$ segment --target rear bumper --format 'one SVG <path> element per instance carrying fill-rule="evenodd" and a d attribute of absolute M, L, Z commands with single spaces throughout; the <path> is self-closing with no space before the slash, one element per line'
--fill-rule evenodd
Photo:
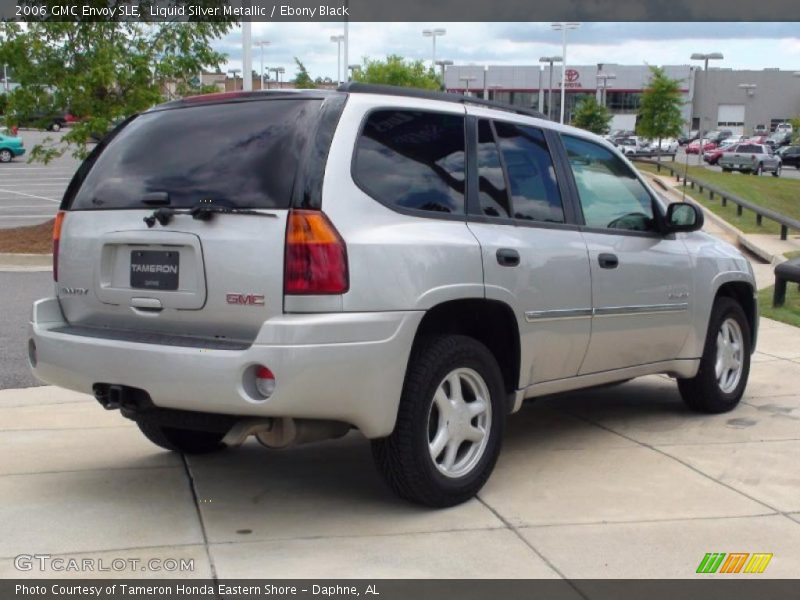
<path fill-rule="evenodd" d="M 94 383 L 111 383 L 146 390 L 157 407 L 181 410 L 258 417 L 286 417 L 345 421 L 357 427 L 368 437 L 387 436 L 393 429 L 410 350 L 417 327 L 424 313 L 419 311 L 398 312 L 283 315 L 265 322 L 253 345 L 240 351 L 159 345 L 77 335 L 53 331 L 66 325 L 57 298 L 47 298 L 34 303 L 28 335 L 35 346 L 34 374 L 42 381 L 89 394 Z M 254 398 L 246 376 L 254 365 L 267 365 L 277 378 L 275 392 L 266 401 Z"/>

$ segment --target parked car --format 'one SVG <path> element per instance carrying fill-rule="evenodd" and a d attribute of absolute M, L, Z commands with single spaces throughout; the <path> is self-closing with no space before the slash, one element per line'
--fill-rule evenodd
<path fill-rule="evenodd" d="M 38 110 L 28 114 L 19 116 L 15 119 L 19 126 L 40 129 L 44 129 L 50 131 L 57 132 L 67 125 L 67 113 L 61 112 L 55 112 L 43 110 Z"/>
<path fill-rule="evenodd" d="M 784 166 L 792 166 L 800 170 L 800 145 L 795 145 L 793 146 L 785 146 L 779 149 L 776 154 L 779 156 Z"/>
<path fill-rule="evenodd" d="M 793 128 L 792 124 L 787 122 L 783 122 L 776 125 L 775 130 L 776 133 L 793 133 Z"/>
<path fill-rule="evenodd" d="M 680 146 L 686 145 L 695 140 L 699 138 L 699 134 L 700 134 L 699 130 L 692 130 L 687 133 L 681 134 L 677 139 Z"/>
<path fill-rule="evenodd" d="M 766 143 L 774 149 L 780 148 L 780 147 L 791 144 L 792 138 L 792 132 L 784 131 L 776 131 L 767 138 Z"/>
<path fill-rule="evenodd" d="M 699 139 L 690 143 L 686 148 L 686 154 L 700 154 L 700 141 Z M 712 151 L 717 148 L 717 143 L 704 138 L 702 152 L 704 153 L 710 151 Z"/>
<path fill-rule="evenodd" d="M 710 165 L 716 165 L 724 152 L 729 151 L 734 148 L 736 144 L 726 144 L 722 146 L 708 151 L 703 154 L 703 160 Z"/>
<path fill-rule="evenodd" d="M 13 158 L 22 156 L 25 152 L 23 141 L 21 138 L 14 135 L 7 129 L 0 129 L 0 163 L 6 163 L 11 162 Z"/>
<path fill-rule="evenodd" d="M 769 131 L 765 124 L 760 124 L 755 126 L 753 132 L 755 137 L 756 136 L 767 136 L 769 133 Z"/>
<path fill-rule="evenodd" d="M 722 154 L 717 162 L 724 172 L 738 171 L 760 175 L 764 172 L 769 172 L 776 177 L 780 176 L 782 163 L 781 158 L 774 154 L 770 146 L 750 143 L 740 143 Z"/>
<path fill-rule="evenodd" d="M 733 132 L 730 130 L 724 129 L 726 130 L 715 130 L 708 133 L 705 137 L 710 141 L 714 143 L 718 146 L 722 144 L 722 142 L 727 140 L 733 137 Z"/>
<path fill-rule="evenodd" d="M 704 214 L 691 203 L 666 204 L 611 144 L 584 130 L 556 125 L 537 113 L 453 95 L 350 83 L 337 91 L 241 92 L 174 101 L 147 111 L 116 130 L 79 169 L 62 202 L 54 230 L 54 295 L 34 303 L 28 346 L 30 365 L 41 380 L 95 396 L 104 409 L 117 409 L 158 446 L 178 452 L 212 452 L 253 435 L 270 448 L 340 436 L 355 428 L 372 441 L 374 461 L 391 488 L 402 497 L 431 506 L 451 506 L 473 497 L 488 479 L 500 452 L 506 416 L 520 409 L 525 399 L 663 372 L 677 378 L 682 399 L 696 412 L 721 413 L 737 406 L 747 382 L 758 325 L 755 279 L 747 259 L 730 245 L 700 231 Z"/>
<path fill-rule="evenodd" d="M 649 142 L 634 136 L 617 139 L 615 144 L 624 155 L 634 155 L 646 152 L 649 147 Z"/>
<path fill-rule="evenodd" d="M 764 144 L 766 143 L 769 136 L 765 134 L 761 135 L 756 135 L 751 137 L 746 140 L 747 141 L 759 144 Z"/>
<path fill-rule="evenodd" d="M 657 140 L 650 143 L 647 149 L 652 152 L 658 152 L 659 150 L 663 153 L 674 153 L 678 150 L 679 145 L 677 140 L 673 138 L 665 138 L 660 140 L 660 144 Z"/>

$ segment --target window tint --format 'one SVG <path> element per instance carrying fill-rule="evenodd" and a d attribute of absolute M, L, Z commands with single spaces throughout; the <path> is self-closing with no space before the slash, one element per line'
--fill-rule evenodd
<path fill-rule="evenodd" d="M 757 145 L 751 144 L 742 144 L 738 146 L 737 151 L 745 153 L 762 153 L 762 147 Z"/>
<path fill-rule="evenodd" d="M 479 197 L 481 214 L 491 217 L 510 217 L 509 203 L 505 179 L 499 154 L 490 123 L 486 120 L 480 120 L 478 127 L 478 145 L 477 150 L 478 160 Z"/>
<path fill-rule="evenodd" d="M 642 231 L 655 230 L 652 200 L 648 192 L 629 167 L 617 156 L 609 150 L 595 143 L 569 136 L 562 136 L 578 189 L 580 202 L 586 225 L 590 227 Z"/>
<path fill-rule="evenodd" d="M 172 207 L 191 207 L 202 201 L 210 200 L 223 206 L 254 208 L 285 208 L 290 205 L 295 178 L 308 137 L 313 133 L 320 110 L 321 100 L 282 99 L 218 104 L 155 111 L 140 115 L 124 128 L 97 157 L 69 207 L 76 209 L 146 208 L 141 199 L 149 193 L 167 192 Z"/>
<path fill-rule="evenodd" d="M 354 171 L 356 182 L 372 197 L 387 205 L 404 208 L 453 214 L 464 214 L 465 163 L 464 138 L 464 116 L 415 111 L 380 110 L 370 114 L 357 144 Z"/>
<path fill-rule="evenodd" d="M 561 223 L 565 220 L 562 202 L 552 162 L 543 133 L 539 129 L 500 122 L 495 122 L 498 143 L 505 163 L 512 198 L 513 216 L 518 219 Z"/>

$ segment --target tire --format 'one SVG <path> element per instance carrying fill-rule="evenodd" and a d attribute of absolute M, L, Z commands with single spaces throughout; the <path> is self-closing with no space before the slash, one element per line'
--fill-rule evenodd
<path fill-rule="evenodd" d="M 727 412 L 736 407 L 742 396 L 747 383 L 750 368 L 751 334 L 750 327 L 741 305 L 733 299 L 726 297 L 720 297 L 715 300 L 712 310 L 703 354 L 697 375 L 689 379 L 678 379 L 678 385 L 681 396 L 688 407 L 697 412 L 713 414 Z M 737 353 L 731 346 L 721 351 L 723 358 L 718 351 L 721 336 L 729 340 L 736 337 L 738 328 L 739 349 Z M 723 375 L 718 377 L 716 366 L 725 357 Z M 738 360 L 740 368 L 733 370 L 731 360 Z M 723 326 L 732 328 L 723 330 Z M 727 332 L 734 332 L 731 337 Z"/>
<path fill-rule="evenodd" d="M 433 507 L 448 507 L 462 503 L 475 496 L 490 476 L 500 452 L 507 410 L 503 380 L 495 358 L 484 345 L 472 338 L 459 335 L 427 337 L 416 344 L 409 361 L 394 431 L 390 436 L 372 441 L 373 458 L 384 480 L 397 495 L 409 501 Z M 468 431 L 484 433 L 480 441 L 469 441 L 460 436 Z M 480 413 L 477 397 L 487 393 L 489 397 Z M 451 381 L 458 381 L 459 392 L 455 393 Z M 453 412 L 445 415 L 440 407 Z M 433 444 L 440 448 L 437 454 Z M 455 423 L 453 430 L 448 425 Z"/>
<path fill-rule="evenodd" d="M 782 168 L 781 165 L 778 165 L 772 173 L 773 176 L 777 178 L 778 177 L 780 177 L 781 172 Z"/>
<path fill-rule="evenodd" d="M 6 149 L 2 149 L 1 151 L 0 149 L 0 163 L 8 163 L 12 161 L 13 157 L 13 155 L 10 150 Z"/>
<path fill-rule="evenodd" d="M 53 122 L 48 129 L 53 132 L 57 132 L 61 130 L 61 124 L 57 122 Z"/>
<path fill-rule="evenodd" d="M 763 164 L 759 163 L 756 169 L 752 171 L 752 174 L 756 176 L 761 176 L 763 173 Z"/>
<path fill-rule="evenodd" d="M 731 172 L 731 169 L 729 168 L 722 167 L 722 172 L 729 173 Z"/>
<path fill-rule="evenodd" d="M 223 450 L 226 446 L 221 443 L 224 433 L 206 432 L 186 429 L 168 428 L 146 420 L 136 420 L 137 426 L 149 441 L 166 450 L 188 454 L 203 454 Z"/>

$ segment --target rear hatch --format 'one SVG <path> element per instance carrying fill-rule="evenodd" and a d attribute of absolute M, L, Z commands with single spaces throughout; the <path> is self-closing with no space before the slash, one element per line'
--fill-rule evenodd
<path fill-rule="evenodd" d="M 75 327 L 126 332 L 126 340 L 136 331 L 145 341 L 163 336 L 187 336 L 235 342 L 252 342 L 264 320 L 283 312 L 284 247 L 288 210 L 293 206 L 313 205 L 321 190 L 327 147 L 344 99 L 342 95 L 299 94 L 259 95 L 190 100 L 165 105 L 133 118 L 101 144 L 79 170 L 66 194 L 61 208 L 66 210 L 59 240 L 56 289 L 66 320 Z"/>

